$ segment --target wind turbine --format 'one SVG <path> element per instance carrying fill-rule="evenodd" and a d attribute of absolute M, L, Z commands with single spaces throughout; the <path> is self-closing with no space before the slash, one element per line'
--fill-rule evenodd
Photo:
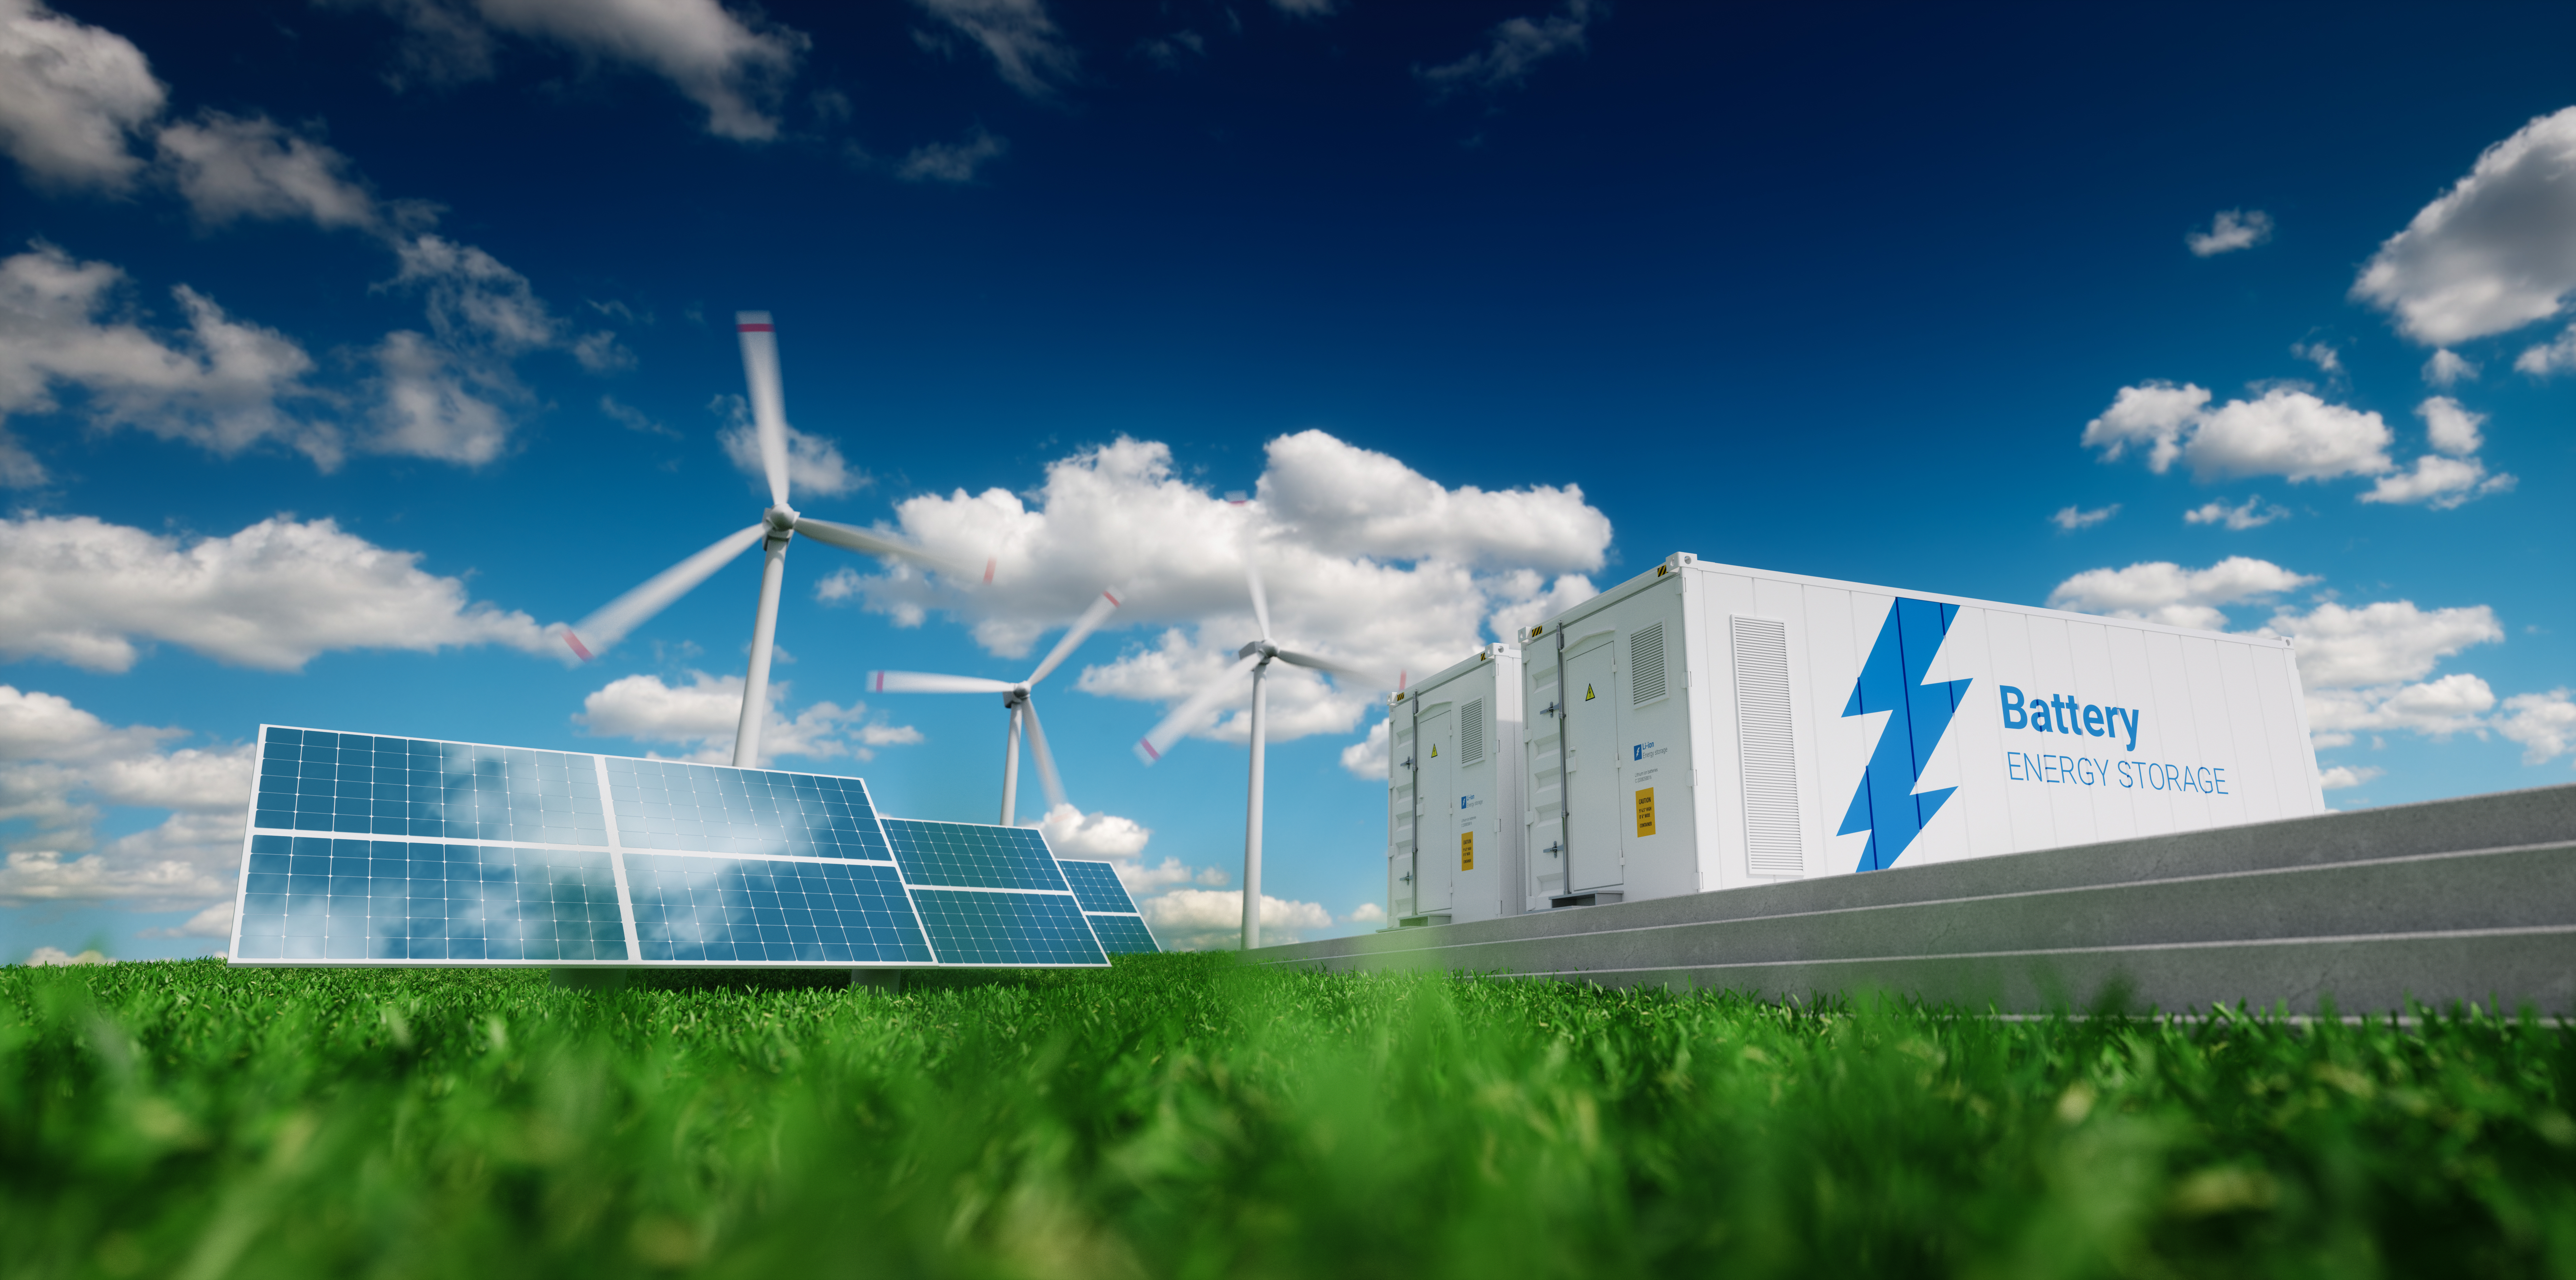
<path fill-rule="evenodd" d="M 1043 787 L 1051 807 L 1068 803 L 1031 697 L 1032 688 L 1058 667 L 1121 603 L 1112 590 L 1105 589 L 1029 676 L 1016 683 L 984 678 L 895 671 L 870 672 L 868 687 L 875 692 L 961 693 L 1001 693 L 1009 715 L 1004 766 L 1000 825 L 1015 825 L 1020 738 L 1024 719 Z"/>
<path fill-rule="evenodd" d="M 1281 648 L 1273 641 L 1265 591 L 1254 556 L 1246 554 L 1248 589 L 1260 636 L 1238 649 L 1238 659 L 1227 672 L 1187 700 L 1136 744 L 1136 755 L 1150 767 L 1219 704 L 1236 691 L 1236 680 L 1248 670 L 1252 679 L 1249 731 L 1250 763 L 1243 882 L 1242 945 L 1246 951 L 1259 946 L 1265 738 L 1266 675 L 1272 661 L 1314 669 L 1347 679 L 1375 683 L 1374 676 L 1325 659 Z"/>
<path fill-rule="evenodd" d="M 859 553 L 907 560 L 960 579 L 973 578 L 973 571 L 899 541 L 843 524 L 801 516 L 789 504 L 788 448 L 774 326 L 768 312 L 739 312 L 737 328 L 761 457 L 772 501 L 760 523 L 728 535 L 607 604 L 563 634 L 566 643 L 581 661 L 590 661 L 757 542 L 765 546 L 763 576 L 732 764 L 748 768 L 757 764 L 785 551 L 796 533 Z M 994 565 L 989 559 L 982 570 L 983 581 L 990 582 Z"/>

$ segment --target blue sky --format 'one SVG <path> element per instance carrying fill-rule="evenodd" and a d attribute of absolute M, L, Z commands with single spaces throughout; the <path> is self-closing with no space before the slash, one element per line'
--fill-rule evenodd
<path fill-rule="evenodd" d="M 181 6 L 0 0 L 0 481 L 9 487 L 0 582 L 0 959 L 95 945 L 120 956 L 188 955 L 219 945 L 259 722 L 638 754 L 725 753 L 759 571 L 747 555 L 585 667 L 549 633 L 760 514 L 766 491 L 727 440 L 743 385 L 732 312 L 776 315 L 803 511 L 1000 561 L 993 587 L 966 591 L 806 541 L 788 555 L 775 763 L 865 776 L 891 813 L 990 821 L 998 799 L 998 699 L 865 693 L 871 668 L 1020 677 L 1097 589 L 1123 584 L 1127 606 L 1038 695 L 1074 801 L 1058 841 L 1122 859 L 1174 938 L 1222 940 L 1240 857 L 1244 753 L 1230 717 L 1149 771 L 1127 746 L 1250 639 L 1240 548 L 1258 537 L 1284 640 L 1350 661 L 1425 671 L 1670 553 L 1932 591 L 2297 636 L 2332 805 L 2354 807 L 2568 781 L 2576 744 L 2576 82 L 2576 12 L 2563 5 L 1937 13 L 1893 6 L 1770 13 L 1626 2 L 1397 5 L 1358 0 L 1084 7 L 1042 0 L 750 7 L 711 0 L 400 0 Z M 1267 888 L 1284 932 L 1365 930 L 1383 868 L 1372 692 L 1294 678 L 1275 692 Z"/>

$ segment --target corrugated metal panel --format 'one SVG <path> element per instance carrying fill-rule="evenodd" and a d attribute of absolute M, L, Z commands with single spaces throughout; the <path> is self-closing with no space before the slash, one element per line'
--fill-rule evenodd
<path fill-rule="evenodd" d="M 1804 849 L 1793 737 L 1786 624 L 1774 619 L 1732 615 L 1731 623 L 1748 874 L 1768 877 L 1799 876 L 1804 874 Z"/>
<path fill-rule="evenodd" d="M 1479 763 L 1485 758 L 1486 748 L 1485 722 L 1487 705 L 1484 699 L 1479 698 L 1466 703 L 1462 711 L 1459 732 L 1461 766 Z"/>

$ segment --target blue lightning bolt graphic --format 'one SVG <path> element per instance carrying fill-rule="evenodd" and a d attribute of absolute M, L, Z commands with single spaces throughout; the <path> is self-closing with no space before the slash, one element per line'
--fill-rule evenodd
<path fill-rule="evenodd" d="M 1957 788 L 1915 793 L 1923 769 L 1943 737 L 1972 678 L 1933 684 L 1924 681 L 1957 612 L 1957 606 L 1899 597 L 1892 605 L 1841 716 L 1890 712 L 1838 834 L 1872 833 L 1857 869 L 1864 872 L 1891 867 Z"/>

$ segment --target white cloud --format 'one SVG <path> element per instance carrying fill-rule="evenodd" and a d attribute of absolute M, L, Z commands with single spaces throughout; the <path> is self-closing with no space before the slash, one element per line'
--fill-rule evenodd
<path fill-rule="evenodd" d="M 2111 407 L 2086 425 L 2081 441 L 2082 447 L 2100 449 L 2104 461 L 2118 461 L 2132 445 L 2149 449 L 2149 466 L 2158 473 L 2165 472 L 2179 453 L 2179 440 L 2186 428 L 2197 423 L 2212 393 L 2191 383 L 2178 387 L 2162 381 L 2120 388 Z"/>
<path fill-rule="evenodd" d="M 1165 948 L 1187 950 L 1229 949 L 1240 945 L 1244 901 L 1241 890 L 1178 889 L 1138 903 L 1147 922 Z M 1303 931 L 1330 928 L 1334 922 L 1331 913 L 1319 903 L 1282 899 L 1264 894 L 1261 900 L 1262 941 L 1265 946 L 1299 941 Z"/>
<path fill-rule="evenodd" d="M 840 495 L 870 486 L 874 479 L 863 470 L 849 465 L 833 439 L 800 431 L 791 424 L 786 429 L 791 490 L 799 497 Z M 743 396 L 721 394 L 708 406 L 727 415 L 727 425 L 719 430 L 719 440 L 731 462 L 745 475 L 757 478 L 765 475 L 755 427 Z"/>
<path fill-rule="evenodd" d="M 471 360 L 417 332 L 401 330 L 389 333 L 370 355 L 378 371 L 372 383 L 374 430 L 365 443 L 371 450 L 480 466 L 495 459 L 506 449 L 513 423 L 499 401 L 522 398 L 523 392 L 504 368 Z"/>
<path fill-rule="evenodd" d="M 1103 858 L 1118 862 L 1133 862 L 1139 858 L 1151 837 L 1151 830 L 1128 818 L 1102 812 L 1087 814 L 1072 804 L 1052 806 L 1039 825 L 1050 846 L 1060 857 Z"/>
<path fill-rule="evenodd" d="M 1347 922 L 1368 924 L 1383 923 L 1387 918 L 1385 908 L 1376 902 L 1365 902 L 1356 907 L 1346 918 Z"/>
<path fill-rule="evenodd" d="M 2502 641 L 2505 636 L 2490 607 L 2483 605 L 2423 610 L 2407 600 L 2375 602 L 2355 609 L 2335 602 L 2323 602 L 2304 615 L 2282 609 L 2255 634 L 2291 637 L 2304 686 L 2311 691 L 2386 686 L 2422 679 L 2439 660 L 2476 644 Z"/>
<path fill-rule="evenodd" d="M 2427 454 L 2417 458 L 2414 469 L 2379 478 L 2372 490 L 2359 496 L 2361 502 L 2395 504 L 2424 504 L 2438 510 L 2453 509 L 2477 497 L 2513 488 L 2518 478 L 2508 473 L 2487 476 L 2482 461 Z"/>
<path fill-rule="evenodd" d="M 1053 463 L 1031 501 L 1004 489 L 914 497 L 896 507 L 902 535 L 957 562 L 997 561 L 995 583 L 968 591 L 897 568 L 875 577 L 844 569 L 817 591 L 826 600 L 857 600 L 908 625 L 938 608 L 970 622 L 978 642 L 997 657 L 1022 658 L 1039 637 L 1079 614 L 1102 586 L 1125 584 L 1113 627 L 1143 634 L 1114 661 L 1082 670 L 1078 686 L 1091 693 L 1169 704 L 1185 698 L 1232 664 L 1234 650 L 1256 634 L 1246 595 L 1243 548 L 1256 538 L 1279 643 L 1370 671 L 1428 673 L 1473 654 L 1488 632 L 1505 637 L 1540 609 L 1590 597 L 1590 582 L 1565 570 L 1602 564 L 1610 523 L 1572 487 L 1489 492 L 1440 486 L 1392 459 L 1311 431 L 1272 440 L 1258 501 L 1234 504 L 1174 475 L 1168 446 L 1125 438 Z M 1352 729 L 1385 690 L 1328 682 L 1306 669 L 1273 667 L 1268 732 L 1273 741 Z M 1352 509 L 1350 494 L 1449 514 L 1446 523 L 1401 510 Z M 1199 732 L 1240 742 L 1248 729 L 1239 708 Z"/>
<path fill-rule="evenodd" d="M 144 930 L 139 936 L 150 938 L 204 938 L 230 940 L 235 911 L 234 903 L 227 901 L 209 906 L 179 925 L 169 928 Z"/>
<path fill-rule="evenodd" d="M 2190 524 L 2223 523 L 2230 531 L 2242 531 L 2262 526 L 2292 515 L 2288 509 L 2279 505 L 2265 506 L 2260 495 L 2252 495 L 2239 505 L 2231 507 L 2220 501 L 2215 500 L 2184 513 L 2184 520 Z"/>
<path fill-rule="evenodd" d="M 527 278 L 478 247 L 456 243 L 436 234 L 424 234 L 395 242 L 400 268 L 391 285 L 423 289 L 433 330 L 445 342 L 489 349 L 501 355 L 515 355 L 558 344 L 563 325 L 535 295 Z"/>
<path fill-rule="evenodd" d="M 2320 777 L 2321 789 L 2328 791 L 2353 788 L 2382 776 L 2385 770 L 2377 767 L 2364 767 L 2336 766 L 2322 770 Z"/>
<path fill-rule="evenodd" d="M 2261 560 L 2236 555 L 2202 570 L 2187 570 L 2171 562 L 2142 562 L 2120 569 L 2098 568 L 2073 575 L 2052 591 L 2047 604 L 2052 608 L 2150 621 L 2168 625 L 2216 630 L 2227 625 L 2222 606 L 2264 598 L 2301 587 L 2318 580 Z"/>
<path fill-rule="evenodd" d="M 2427 345 L 2446 345 L 2511 330 L 2556 314 L 2576 283 L 2576 191 L 2576 106 L 2536 119 L 2480 155 L 2469 174 L 2382 245 L 2357 278 L 2351 294 L 2393 313 L 2401 333 Z"/>
<path fill-rule="evenodd" d="M 1589 0 L 1567 0 L 1559 11 L 1535 18 L 1515 16 L 1489 29 L 1486 47 L 1452 62 L 1416 71 L 1440 95 L 1464 88 L 1500 89 L 1521 84 L 1537 64 L 1562 52 L 1586 49 L 1586 29 L 1594 14 Z"/>
<path fill-rule="evenodd" d="M 1340 762 L 1347 772 L 1363 780 L 1384 783 L 1389 775 L 1389 720 L 1381 719 L 1372 724 L 1365 738 L 1344 748 L 1340 755 Z"/>
<path fill-rule="evenodd" d="M 117 962 L 96 949 L 89 949 L 75 955 L 50 946 L 39 946 L 32 951 L 25 963 L 30 966 L 43 967 L 101 965 L 109 965 Z"/>
<path fill-rule="evenodd" d="M 69 386 L 86 392 L 85 413 L 99 427 L 128 426 L 230 455 L 273 439 L 305 452 L 326 470 L 338 464 L 343 446 L 336 429 L 290 415 L 280 403 L 316 395 L 302 382 L 314 363 L 298 345 L 273 330 L 232 321 L 214 301 L 182 285 L 172 292 L 189 320 L 185 332 L 162 337 L 131 321 L 105 319 L 124 274 L 104 261 L 77 262 L 59 248 L 39 242 L 29 251 L 0 260 L 0 415 L 52 412 L 61 407 L 55 391 Z M 42 482 L 42 465 L 21 451 L 9 470 L 20 482 Z"/>
<path fill-rule="evenodd" d="M 919 7 L 981 46 L 992 58 L 1003 81 L 1029 97 L 1044 99 L 1054 95 L 1058 82 L 1071 82 L 1077 71 L 1078 57 L 1046 12 L 1042 0 L 914 0 Z"/>
<path fill-rule="evenodd" d="M 2294 482 L 2386 473 L 2394 466 L 2384 452 L 2394 437 L 2380 415 L 2322 401 L 2308 392 L 2276 387 L 2256 400 L 2233 400 L 2215 409 L 2206 408 L 2211 394 L 2196 386 L 2149 383 L 2120 389 L 2106 413 L 2087 424 L 2081 444 L 2101 450 L 2103 461 L 2116 461 L 2132 446 L 2145 446 L 2151 471 L 2163 474 L 2177 457 L 2190 462 L 2196 478 L 2204 481 L 2256 475 L 2280 475 Z"/>
<path fill-rule="evenodd" d="M 2535 376 L 2547 376 L 2560 371 L 2576 370 L 2576 324 L 2572 324 L 2553 340 L 2527 348 L 2515 359 L 2515 370 Z"/>
<path fill-rule="evenodd" d="M 323 651 L 366 648 L 432 651 L 447 646 L 497 643 L 532 652 L 551 652 L 555 642 L 525 614 L 470 601 L 462 580 L 422 572 L 418 554 L 384 549 L 343 531 L 328 519 L 304 523 L 281 517 L 260 521 L 228 537 L 186 540 L 84 517 L 0 519 L 0 653 L 12 659 L 43 656 L 95 671 L 122 672 L 137 660 L 137 642 L 173 642 L 225 663 L 274 670 L 296 670 Z"/>
<path fill-rule="evenodd" d="M 2392 466 L 2384 451 L 2394 437 L 2378 414 L 2327 403 L 2308 393 L 2276 388 L 2255 401 L 2232 401 L 2206 414 L 2181 451 L 2199 480 L 2278 474 L 2293 482 L 2382 473 Z"/>
<path fill-rule="evenodd" d="M 2186 239 L 2187 247 L 2195 256 L 2208 257 L 2248 248 L 2269 241 L 2273 231 L 2273 220 L 2266 211 L 2232 209 L 2216 212 L 2209 230 L 2190 233 Z"/>
<path fill-rule="evenodd" d="M 238 860 L 251 779 L 252 747 L 165 749 L 181 730 L 140 726 L 113 727 L 58 695 L 0 685 L 0 822 L 25 827 L 6 843 L 6 862 L 0 862 L 0 903 L 94 899 L 139 899 L 169 908 L 229 895 Z M 168 810 L 168 818 L 158 827 L 100 844 L 96 832 L 102 804 Z"/>
<path fill-rule="evenodd" d="M 960 143 L 930 143 L 913 149 L 897 167 L 897 176 L 907 181 L 934 181 L 961 183 L 972 181 L 981 165 L 1005 153 L 1008 142 L 978 126 Z"/>
<path fill-rule="evenodd" d="M 1269 464 L 1256 489 L 1272 520 L 1305 544 L 1327 554 L 1398 559 L 1437 559 L 1469 565 L 1528 567 L 1550 571 L 1597 570 L 1610 537 L 1610 523 L 1602 512 L 1583 503 L 1579 486 L 1540 486 L 1491 493 L 1469 485 L 1450 490 L 1386 454 L 1358 448 L 1316 429 L 1276 438 L 1267 447 Z"/>
<path fill-rule="evenodd" d="M 2456 673 L 2423 683 L 2362 688 L 2310 688 L 2307 695 L 2308 714 L 2316 742 L 2321 746 L 2341 745 L 2359 732 L 2407 730 L 2442 740 L 2460 732 L 2477 732 L 2485 729 L 2484 715 L 2497 704 L 2489 685 L 2473 674 Z"/>
<path fill-rule="evenodd" d="M 196 120 L 164 127 L 157 136 L 163 166 L 200 221 L 215 226 L 240 218 L 307 219 L 323 228 L 374 228 L 380 216 L 374 198 L 350 172 L 348 158 L 325 144 L 290 132 L 264 116 L 243 119 L 209 109 Z"/>
<path fill-rule="evenodd" d="M 2313 362 L 2324 374 L 2338 376 L 2345 372 L 2337 349 L 2321 341 L 2312 343 L 2293 343 L 2290 349 L 2293 356 Z"/>
<path fill-rule="evenodd" d="M 2560 754 L 2576 750 L 2576 699 L 2568 688 L 2561 687 L 2544 693 L 2526 693 L 2504 699 L 2505 715 L 2494 723 L 2498 733 L 2524 747 L 2523 764 L 2540 765 Z"/>
<path fill-rule="evenodd" d="M 810 41 L 803 34 L 708 0 L 377 0 L 406 24 L 410 38 L 404 60 L 411 71 L 434 82 L 479 79 L 493 75 L 492 32 L 499 31 L 554 43 L 583 56 L 636 67 L 663 78 L 708 111 L 708 132 L 735 140 L 764 141 L 778 136 L 774 107 Z"/>
<path fill-rule="evenodd" d="M 37 0 L 0 0 L 0 144 L 38 184 L 65 188 L 94 187 L 115 191 L 127 188 L 143 163 L 128 150 L 127 136 L 160 114 L 167 91 L 152 75 L 144 55 L 125 37 L 53 12 Z"/>
<path fill-rule="evenodd" d="M 2122 504 L 2115 503 L 2104 507 L 2087 510 L 2072 505 L 2062 508 L 2050 517 L 2050 522 L 2064 531 L 2073 532 L 2106 522 L 2118 513 Z"/>
<path fill-rule="evenodd" d="M 685 758 L 710 763 L 729 763 L 743 701 L 744 679 L 691 670 L 688 684 L 675 686 L 650 673 L 620 678 L 588 695 L 572 721 L 592 736 L 625 738 L 681 748 Z M 770 701 L 761 735 L 761 764 L 783 757 L 873 759 L 875 747 L 919 743 L 923 737 L 912 727 L 868 723 L 864 702 L 844 708 L 829 702 L 815 702 L 790 719 L 782 709 L 791 687 L 787 681 L 774 681 L 767 687 Z"/>
<path fill-rule="evenodd" d="M 2479 375 L 2479 367 L 2445 347 L 2435 351 L 2422 367 L 2422 377 L 2428 384 L 2448 389 L 2463 380 L 2475 381 Z"/>
<path fill-rule="evenodd" d="M 661 423 L 638 409 L 622 403 L 604 394 L 599 405 L 602 414 L 629 430 L 642 434 L 662 436 L 674 439 L 682 438 L 680 432 Z"/>
<path fill-rule="evenodd" d="M 2448 396 L 2433 396 L 2423 401 L 2416 410 L 2428 423 L 2428 440 L 2434 449 L 2449 456 L 2426 455 L 2418 458 L 2412 471 L 2381 477 L 2372 491 L 2359 496 L 2362 502 L 2406 504 L 2425 503 L 2436 509 L 2450 509 L 2485 494 L 2512 489 L 2517 479 L 2511 474 L 2486 475 L 2483 463 L 2472 456 L 2484 443 L 2479 429 L 2487 415 L 2470 412 Z"/>
<path fill-rule="evenodd" d="M 2482 447 L 2483 439 L 2479 429 L 2488 416 L 2464 409 L 2456 400 L 2443 396 L 2429 397 L 2419 405 L 2416 412 L 2427 421 L 2429 442 L 2438 451 L 2456 456 L 2472 455 Z"/>

